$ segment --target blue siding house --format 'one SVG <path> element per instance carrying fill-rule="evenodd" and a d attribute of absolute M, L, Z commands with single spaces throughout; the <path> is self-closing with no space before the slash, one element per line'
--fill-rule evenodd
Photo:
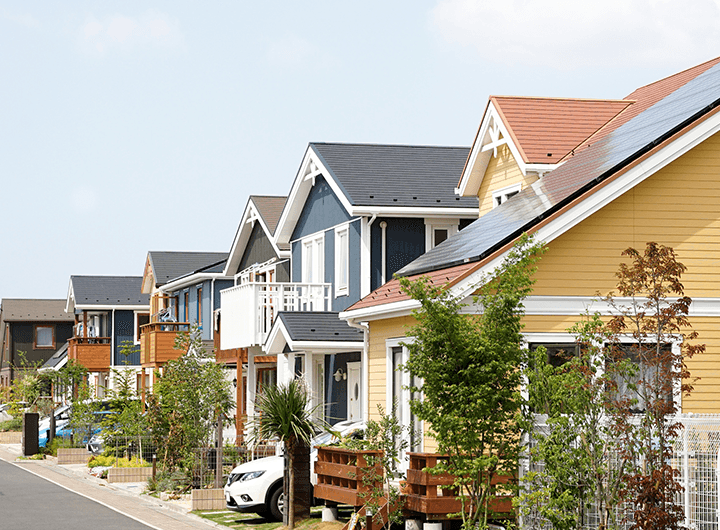
<path fill-rule="evenodd" d="M 384 283 L 398 270 L 477 218 L 477 198 L 457 197 L 454 192 L 469 152 L 469 148 L 323 143 L 311 143 L 307 149 L 272 237 L 277 249 L 288 249 L 291 263 L 289 282 L 261 300 L 247 298 L 241 302 L 239 292 L 223 294 L 224 347 L 240 347 L 243 321 L 231 307 L 255 307 L 263 326 L 254 326 L 243 341 L 250 344 L 248 365 L 254 356 L 277 358 L 277 381 L 283 382 L 298 376 L 307 381 L 323 418 L 332 424 L 347 419 L 360 420 L 368 414 L 362 408 L 367 390 L 367 375 L 363 369 L 364 334 L 338 319 L 338 314 Z M 249 402 L 248 413 L 253 413 Z"/>

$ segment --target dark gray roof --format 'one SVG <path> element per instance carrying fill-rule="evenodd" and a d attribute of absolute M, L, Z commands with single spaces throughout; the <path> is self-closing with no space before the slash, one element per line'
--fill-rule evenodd
<path fill-rule="evenodd" d="M 108 276 L 71 276 L 71 282 L 76 306 L 82 306 L 91 305 L 104 307 L 113 306 L 149 306 L 149 294 L 141 294 L 142 277 Z"/>
<path fill-rule="evenodd" d="M 593 187 L 616 173 L 720 104 L 720 65 L 716 65 L 672 93 L 572 158 L 559 168 L 547 174 L 539 181 L 483 216 L 455 235 L 406 266 L 396 274 L 403 276 L 419 274 L 468 262 L 479 261 Z"/>
<path fill-rule="evenodd" d="M 278 312 L 278 318 L 282 323 L 293 341 L 321 342 L 361 342 L 365 339 L 362 330 L 350 327 L 346 321 L 339 320 L 337 312 Z"/>
<path fill-rule="evenodd" d="M 271 235 L 273 234 L 276 228 L 283 210 L 287 197 L 281 196 L 274 196 L 252 195 L 248 198 L 252 200 L 263 219 L 269 230 Z"/>
<path fill-rule="evenodd" d="M 224 262 L 228 256 L 228 252 L 185 252 L 163 251 L 151 251 L 148 254 L 153 273 L 154 280 L 157 287 L 164 285 L 170 281 L 201 270 L 206 267 Z"/>
<path fill-rule="evenodd" d="M 67 342 L 59 349 L 42 365 L 41 369 L 53 369 L 67 357 L 69 344 Z"/>
<path fill-rule="evenodd" d="M 461 176 L 470 151 L 467 147 L 407 146 L 395 145 L 318 143 L 311 143 L 310 146 L 320 158 L 353 206 L 465 208 L 478 208 L 477 197 L 459 197 L 453 192 Z"/>
<path fill-rule="evenodd" d="M 61 321 L 74 322 L 74 316 L 70 313 L 65 312 L 66 300 L 52 299 L 3 299 L 0 308 L 2 320 L 6 322 L 17 321 Z"/>

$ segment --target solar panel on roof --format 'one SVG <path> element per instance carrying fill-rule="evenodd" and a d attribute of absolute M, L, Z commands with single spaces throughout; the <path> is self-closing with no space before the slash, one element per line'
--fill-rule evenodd
<path fill-rule="evenodd" d="M 720 103 L 720 63 L 697 77 L 618 128 L 541 179 L 540 186 L 530 186 L 468 226 L 463 230 L 401 269 L 397 274 L 401 276 L 420 274 L 471 261 L 478 261 L 538 222 L 540 214 L 548 214 L 570 200 L 586 186 L 602 181 L 689 123 Z"/>

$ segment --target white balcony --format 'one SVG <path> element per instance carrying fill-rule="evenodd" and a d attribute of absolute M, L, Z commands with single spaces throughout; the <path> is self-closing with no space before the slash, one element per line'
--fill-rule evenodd
<path fill-rule="evenodd" d="M 244 348 L 263 344 L 278 313 L 282 311 L 331 311 L 331 283 L 316 284 L 296 283 L 250 283 L 229 288 L 221 291 L 221 320 L 220 349 Z"/>

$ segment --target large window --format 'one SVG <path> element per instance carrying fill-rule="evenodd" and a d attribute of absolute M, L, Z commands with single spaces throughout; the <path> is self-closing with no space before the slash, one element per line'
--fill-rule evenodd
<path fill-rule="evenodd" d="M 302 283 L 324 283 L 324 232 L 318 236 L 314 236 L 302 241 Z"/>
<path fill-rule="evenodd" d="M 34 341 L 34 349 L 55 348 L 54 333 L 54 326 L 39 326 L 35 326 Z"/>
<path fill-rule="evenodd" d="M 617 386 L 616 399 L 630 399 L 632 412 L 640 413 L 646 411 L 648 398 L 655 399 L 655 395 L 664 396 L 664 400 L 668 403 L 672 403 L 674 390 L 672 380 L 664 375 L 670 371 L 669 364 L 663 364 L 662 359 L 671 352 L 672 344 L 665 344 L 660 349 L 660 359 L 656 362 L 647 362 L 654 357 L 657 357 L 655 345 L 650 343 L 621 343 L 610 347 L 614 349 L 613 357 L 619 361 L 620 359 L 629 360 L 633 366 L 632 370 L 616 372 L 612 367 L 606 364 L 606 370 L 610 371 L 609 375 Z"/>
<path fill-rule="evenodd" d="M 197 324 L 201 329 L 203 324 L 202 301 L 202 297 L 203 291 L 202 287 L 197 287 Z"/>
<path fill-rule="evenodd" d="M 420 396 L 410 391 L 409 387 L 416 386 L 416 381 L 403 367 L 408 358 L 408 349 L 399 343 L 408 339 L 390 339 L 386 341 L 388 377 L 390 381 L 387 398 L 387 413 L 392 412 L 393 402 L 397 405 L 395 412 L 395 416 L 399 424 L 410 431 L 408 452 L 418 451 L 422 450 L 422 427 L 420 421 L 411 413 L 410 406 L 411 400 L 419 400 Z M 401 453 L 401 470 L 407 469 L 406 452 Z"/>
<path fill-rule="evenodd" d="M 335 230 L 335 297 L 348 295 L 349 287 L 349 234 L 348 225 Z"/>

